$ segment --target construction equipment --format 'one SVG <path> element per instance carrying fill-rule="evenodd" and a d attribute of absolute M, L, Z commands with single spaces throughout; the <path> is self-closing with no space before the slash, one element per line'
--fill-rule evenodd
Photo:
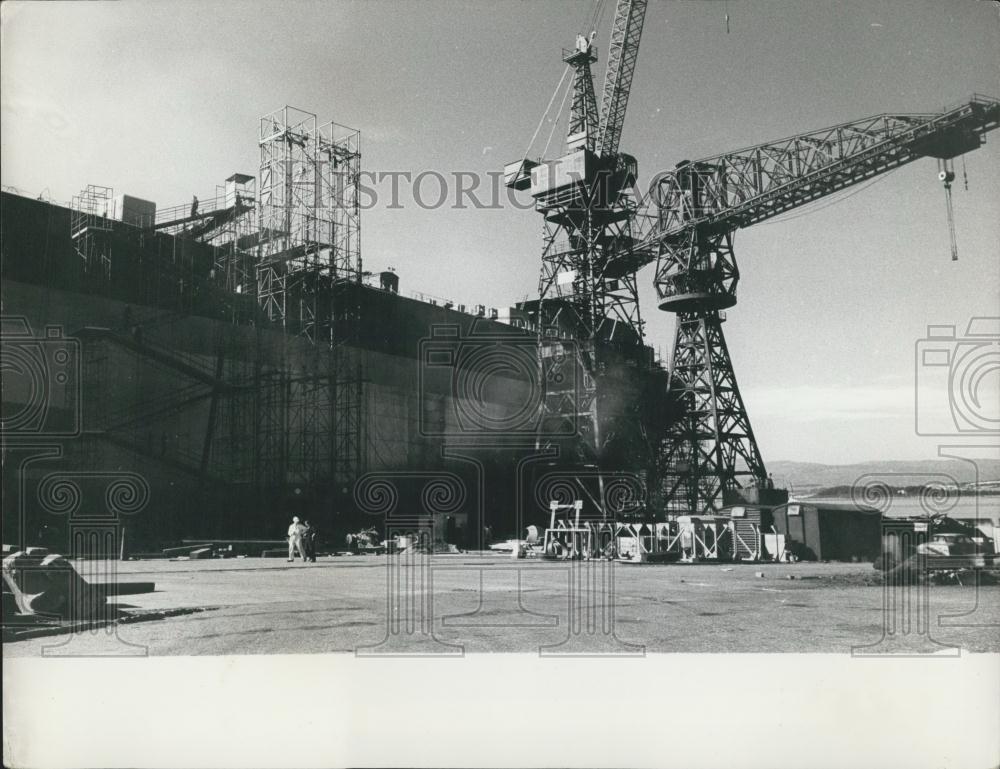
<path fill-rule="evenodd" d="M 888 519 L 883 522 L 881 553 L 874 561 L 874 568 L 885 571 L 892 571 L 907 564 L 921 572 L 926 571 L 983 568 L 997 568 L 1000 562 L 995 541 L 984 534 L 978 525 L 978 520 L 973 522 L 957 520 L 942 513 L 917 517 Z"/>
<path fill-rule="evenodd" d="M 591 528 L 581 521 L 582 500 L 576 500 L 571 504 L 561 504 L 555 501 L 550 502 L 550 523 L 544 534 L 543 551 L 545 557 L 557 559 L 568 559 L 589 558 L 593 551 L 592 532 Z M 568 516 L 572 512 L 573 518 L 559 518 L 560 511 Z"/>
<path fill-rule="evenodd" d="M 157 212 L 151 226 L 158 232 L 166 233 L 178 238 L 197 241 L 211 245 L 214 253 L 213 279 L 228 292 L 251 295 L 256 281 L 254 263 L 257 193 L 255 177 L 242 173 L 232 173 L 225 181 L 225 185 L 217 186 L 214 198 L 200 201 L 196 196 L 191 205 L 178 205 Z"/>
<path fill-rule="evenodd" d="M 648 490 L 667 499 L 670 512 L 712 515 L 726 493 L 742 487 L 771 488 L 741 395 L 722 329 L 726 309 L 735 305 L 739 271 L 731 245 L 735 231 L 810 203 L 925 156 L 938 158 L 946 191 L 952 259 L 957 259 L 950 189 L 954 176 L 951 160 L 983 145 L 985 133 L 1000 125 L 1000 102 L 980 95 L 937 114 L 883 114 L 692 162 L 684 160 L 673 171 L 658 175 L 646 196 L 637 202 L 630 190 L 638 174 L 635 158 L 617 151 L 647 4 L 620 0 L 616 9 L 601 114 L 597 119 L 589 66 L 596 60 L 589 38 L 578 37 L 576 49 L 563 56 L 574 73 L 568 154 L 552 162 L 523 160 L 505 167 L 508 187 L 530 191 L 546 221 L 538 318 L 542 375 L 548 359 L 573 352 L 557 338 L 568 331 L 579 342 L 575 350 L 584 374 L 582 387 L 547 387 L 544 409 L 547 420 L 575 421 L 594 462 L 605 458 L 607 433 L 648 432 L 651 426 L 610 425 L 598 419 L 601 394 L 616 363 L 643 349 L 643 329 L 636 289 L 636 271 L 653 262 L 660 309 L 678 314 L 668 402 L 678 404 L 679 418 L 673 418 L 647 469 Z"/>
<path fill-rule="evenodd" d="M 943 184 L 946 200 L 946 208 L 948 221 L 952 261 L 957 261 L 958 257 L 956 233 L 955 229 L 953 205 L 951 189 L 951 185 L 955 178 L 953 163 L 952 158 L 943 158 L 938 160 L 938 165 L 939 171 L 938 178 Z"/>
<path fill-rule="evenodd" d="M 629 241 L 636 204 L 632 194 L 637 172 L 636 159 L 618 151 L 646 8 L 646 0 L 618 0 L 614 19 L 601 108 L 598 114 L 590 66 L 598 59 L 593 49 L 593 36 L 578 35 L 575 49 L 563 52 L 563 60 L 573 72 L 571 113 L 566 141 L 568 153 L 552 161 L 522 159 L 505 167 L 506 185 L 517 190 L 529 190 L 544 218 L 544 241 L 536 320 L 544 395 L 538 427 L 538 447 L 552 443 L 551 436 L 579 436 L 569 458 L 575 462 L 603 465 L 612 436 L 638 435 L 640 425 L 617 426 L 603 414 L 599 392 L 614 389 L 611 379 L 627 377 L 626 366 L 640 364 L 643 350 L 635 271 L 638 265 L 621 259 L 611 249 Z M 580 480 L 580 489 L 606 518 L 602 476 L 590 473 L 597 485 Z M 549 376 L 566 358 L 575 359 L 577 376 Z"/>
<path fill-rule="evenodd" d="M 114 194 L 112 188 L 88 183 L 88 186 L 72 199 L 70 229 L 75 251 L 83 259 L 85 273 L 105 277 L 110 274 L 111 256 L 110 234 L 113 228 L 111 213 Z"/>
<path fill-rule="evenodd" d="M 739 274 L 732 243 L 735 231 L 799 207 L 928 155 L 950 164 L 951 159 L 983 145 L 985 133 L 1000 126 L 1000 101 L 975 94 L 970 100 L 936 114 L 884 114 L 680 165 L 657 178 L 635 219 L 640 241 L 632 249 L 636 262 L 656 261 L 654 281 L 662 310 L 678 314 L 671 378 L 671 392 L 684 403 L 683 417 L 672 425 L 661 457 L 666 495 L 676 510 L 710 514 L 726 492 L 745 485 L 768 486 L 768 478 L 736 380 L 722 328 L 726 309 L 735 305 Z M 952 256 L 957 259 L 951 222 Z"/>
<path fill-rule="evenodd" d="M 256 296 L 269 321 L 329 352 L 321 364 L 304 371 L 295 384 L 288 383 L 284 367 L 260 373 L 263 393 L 258 425 L 261 465 L 272 473 L 272 482 L 293 486 L 330 477 L 342 489 L 359 477 L 363 463 L 362 407 L 363 361 L 348 348 L 361 332 L 356 287 L 361 284 L 363 272 L 360 245 L 360 193 L 361 132 L 334 122 L 320 124 L 315 114 L 286 105 L 259 118 L 260 192 Z M 294 443 L 288 439 L 289 432 L 298 436 Z"/>

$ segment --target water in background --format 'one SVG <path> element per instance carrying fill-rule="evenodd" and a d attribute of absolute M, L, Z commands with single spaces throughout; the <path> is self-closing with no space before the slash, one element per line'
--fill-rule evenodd
<path fill-rule="evenodd" d="M 939 507 L 934 505 L 922 506 L 918 496 L 897 496 L 892 497 L 888 508 L 883 511 L 886 517 L 906 517 L 927 515 L 929 513 L 944 512 L 952 518 L 973 518 L 977 517 L 992 518 L 1000 518 L 1000 496 L 964 496 L 958 497 Z M 848 503 L 852 501 L 849 497 L 803 497 L 798 500 L 804 503 Z M 954 505 L 948 508 L 952 501 Z"/>

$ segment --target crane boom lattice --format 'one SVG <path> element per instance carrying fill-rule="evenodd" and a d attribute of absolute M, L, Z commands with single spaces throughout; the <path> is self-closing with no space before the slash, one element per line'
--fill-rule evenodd
<path fill-rule="evenodd" d="M 621 137 L 632 80 L 636 64 L 647 2 L 646 0 L 618 0 L 611 37 L 609 59 L 602 96 L 601 117 L 597 147 L 597 154 L 603 156 L 617 153 Z"/>

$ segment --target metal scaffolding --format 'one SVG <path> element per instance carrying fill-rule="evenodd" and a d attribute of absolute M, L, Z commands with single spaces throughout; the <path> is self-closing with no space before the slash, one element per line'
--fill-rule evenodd
<path fill-rule="evenodd" d="M 287 106 L 259 118 L 260 179 L 257 297 L 264 315 L 291 335 L 303 337 L 330 353 L 292 366 L 287 359 L 282 372 L 262 373 L 261 385 L 269 392 L 262 395 L 258 426 L 261 466 L 285 467 L 285 484 L 307 484 L 326 479 L 342 485 L 358 475 L 362 462 L 361 408 L 363 375 L 360 356 L 347 345 L 358 338 L 359 315 L 357 286 L 363 281 L 360 242 L 360 132 L 333 122 L 319 125 L 315 114 Z"/>
<path fill-rule="evenodd" d="M 110 277 L 111 261 L 111 235 L 113 224 L 111 217 L 114 193 L 112 188 L 88 183 L 85 189 L 71 199 L 71 237 L 76 251 L 83 261 L 85 270 L 88 275 L 106 279 Z"/>
<path fill-rule="evenodd" d="M 333 315 L 325 309 L 324 296 L 339 281 L 361 282 L 359 178 L 360 170 L 360 132 L 332 122 L 318 127 L 316 115 L 288 106 L 260 118 L 260 260 L 258 270 L 258 297 L 268 318 L 293 333 L 308 337 L 311 341 L 333 344 Z"/>
<path fill-rule="evenodd" d="M 256 178 L 242 173 L 234 173 L 226 179 L 224 185 L 217 185 L 213 198 L 200 199 L 196 197 L 189 203 L 156 211 L 155 230 L 178 238 L 196 241 L 211 246 L 214 261 L 211 277 L 214 283 L 227 294 L 251 294 L 255 289 L 255 252 L 257 225 L 256 220 Z"/>

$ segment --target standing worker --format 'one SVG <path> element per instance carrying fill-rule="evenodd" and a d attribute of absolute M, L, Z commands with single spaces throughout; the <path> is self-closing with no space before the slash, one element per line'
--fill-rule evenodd
<path fill-rule="evenodd" d="M 297 516 L 292 518 L 292 522 L 288 529 L 288 562 L 293 562 L 295 558 L 296 549 L 305 563 L 306 559 L 303 541 L 303 535 L 305 531 L 305 527 L 300 523 L 300 519 Z"/>
<path fill-rule="evenodd" d="M 693 529 L 690 525 L 682 524 L 682 528 L 680 532 L 680 539 L 682 555 L 681 561 L 688 562 L 694 562 L 696 559 L 695 550 L 694 533 Z"/>
<path fill-rule="evenodd" d="M 316 542 L 318 531 L 316 527 L 311 524 L 309 520 L 305 520 L 305 530 L 303 536 L 303 541 L 305 549 L 305 559 L 314 563 L 316 562 Z"/>

